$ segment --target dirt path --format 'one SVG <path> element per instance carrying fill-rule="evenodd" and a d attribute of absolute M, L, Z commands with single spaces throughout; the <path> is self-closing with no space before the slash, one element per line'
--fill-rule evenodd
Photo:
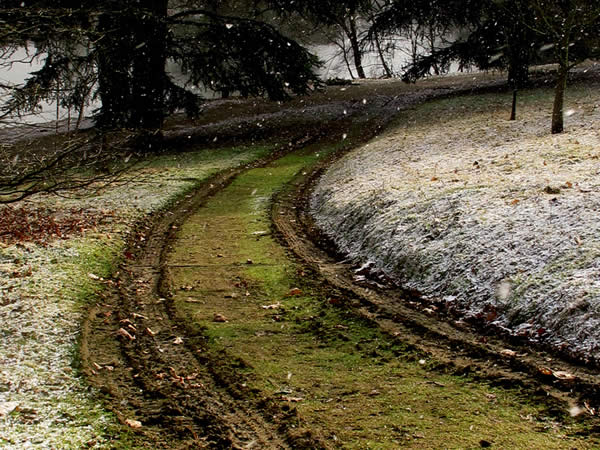
<path fill-rule="evenodd" d="M 355 338 L 351 331 L 358 319 L 367 321 L 356 331 L 355 348 L 369 347 L 377 363 L 388 367 L 387 351 L 406 361 L 407 367 L 390 367 L 391 373 L 415 371 L 415 379 L 427 379 L 414 355 L 436 360 L 436 374 L 427 388 L 459 384 L 458 380 L 443 381 L 445 366 L 453 373 L 475 372 L 478 377 L 501 384 L 518 384 L 539 402 L 542 397 L 544 411 L 576 402 L 595 408 L 597 379 L 593 373 L 578 372 L 578 389 L 583 398 L 565 395 L 573 386 L 572 380 L 558 380 L 550 374 L 539 375 L 540 362 L 549 356 L 502 357 L 502 342 L 482 344 L 476 334 L 461 331 L 397 302 L 398 293 L 375 290 L 373 284 L 356 285 L 353 273 L 311 244 L 310 224 L 296 203 L 327 161 L 307 170 L 329 152 L 334 155 L 371 138 L 399 109 L 435 96 L 448 95 L 460 88 L 418 90 L 402 97 L 388 94 L 368 97 L 369 91 L 358 93 L 360 100 L 344 104 L 325 125 L 313 124 L 285 138 L 293 144 L 266 160 L 216 176 L 168 210 L 140 225 L 132 238 L 122 266 L 101 304 L 92 309 L 83 333 L 81 351 L 84 371 L 92 385 L 107 394 L 107 402 L 132 435 L 114 441 L 125 447 L 184 448 L 325 448 L 338 446 L 338 433 L 348 442 L 357 438 L 349 431 L 332 431 L 333 420 L 327 424 L 331 403 L 325 392 L 298 408 L 291 406 L 309 396 L 309 387 L 266 389 L 266 385 L 281 386 L 305 368 L 316 373 L 321 363 L 302 360 L 280 380 L 278 370 L 271 373 L 262 369 L 277 363 L 270 359 L 279 353 L 291 366 L 294 352 L 310 354 L 315 340 L 334 339 L 330 347 L 341 349 Z M 283 249 L 264 237 L 270 235 L 269 217 L 264 216 L 272 196 L 286 185 L 299 189 L 282 191 L 271 212 L 281 237 L 309 268 L 288 264 Z M 375 387 L 352 405 L 343 406 L 355 417 L 386 402 Z M 312 297 L 325 294 L 327 308 L 306 316 Z M 421 440 L 420 433 L 397 432 L 390 445 L 397 445 L 397 439 Z M 373 377 L 368 374 L 350 383 L 360 392 Z M 245 213 L 252 220 L 251 231 L 236 214 L 246 208 L 256 208 Z M 369 328 L 372 321 L 388 332 L 381 337 Z M 305 373 L 306 383 L 315 386 L 324 382 Z M 350 308 L 344 313 L 330 307 L 339 302 Z M 311 267 L 324 276 L 303 274 Z M 468 442 L 490 443 L 477 435 Z M 488 404 L 497 394 L 481 394 Z M 391 339 L 382 351 L 379 342 Z M 301 292 L 310 290 L 311 296 L 304 299 Z M 363 397 L 380 403 L 361 403 Z M 292 286 L 294 282 L 303 283 L 301 290 Z M 331 314 L 332 326 L 323 325 Z M 489 389 L 475 384 L 468 389 Z M 366 358 L 367 349 L 356 353 Z M 377 370 L 365 362 L 366 370 Z M 259 243 L 245 248 L 250 240 Z M 428 396 L 425 386 L 418 391 Z M 557 446 L 549 440 L 548 448 Z"/>

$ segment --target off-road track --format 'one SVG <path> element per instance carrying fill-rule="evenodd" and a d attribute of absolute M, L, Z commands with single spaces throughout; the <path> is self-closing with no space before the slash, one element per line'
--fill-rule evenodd
<path fill-rule="evenodd" d="M 356 90 L 355 100 L 333 100 L 317 106 L 309 105 L 292 112 L 312 119 L 299 126 L 286 128 L 281 149 L 266 159 L 216 175 L 167 209 L 138 224 L 136 233 L 132 235 L 123 261 L 100 302 L 91 309 L 82 334 L 81 349 L 83 370 L 90 383 L 106 395 L 106 403 L 123 423 L 137 432 L 137 443 L 153 448 L 326 448 L 330 445 L 308 430 L 300 431 L 295 409 L 246 387 L 242 374 L 231 370 L 232 364 L 227 354 L 217 355 L 206 351 L 207 343 L 203 332 L 177 320 L 169 293 L 167 256 L 177 231 L 190 215 L 244 171 L 270 163 L 286 153 L 341 133 L 351 123 L 362 128 L 361 142 L 366 142 L 382 130 L 400 108 L 406 108 L 433 98 L 472 92 L 471 86 L 456 82 L 447 86 L 427 86 L 398 93 Z M 534 392 L 540 390 L 553 401 L 562 404 L 575 400 L 597 408 L 599 378 L 596 370 L 553 360 L 553 368 L 577 375 L 577 380 L 561 380 L 542 370 L 551 355 L 523 348 L 528 343 L 510 342 L 517 351 L 509 356 L 502 352 L 508 343 L 500 338 L 482 335 L 482 329 L 458 328 L 445 319 L 422 311 L 425 306 L 414 295 L 384 286 L 380 280 L 355 283 L 353 268 L 343 263 L 314 227 L 306 211 L 306 200 L 312 184 L 326 166 L 350 148 L 346 147 L 327 160 L 303 172 L 272 201 L 273 224 L 282 244 L 289 247 L 299 260 L 318 273 L 313 282 L 326 290 L 328 286 L 344 292 L 351 299 L 357 314 L 376 322 L 397 339 L 431 355 L 457 372 L 469 373 L 510 385 L 519 384 Z M 244 139 L 238 133 L 242 119 L 224 121 L 218 126 L 220 141 Z M 262 118 L 261 138 L 277 134 L 277 120 L 268 111 Z M 193 131 L 198 141 L 208 140 L 210 133 L 206 128 Z M 494 81 L 478 89 L 502 89 L 502 83 Z M 317 108 L 328 110 L 328 120 L 318 120 Z M 244 369 L 244 361 L 234 361 L 240 368 Z M 256 116 L 249 116 L 247 122 L 256 121 Z M 179 135 L 188 135 L 191 130 L 183 130 Z M 171 139 L 176 142 L 178 135 L 175 131 Z M 213 131 L 215 124 L 207 125 Z"/>

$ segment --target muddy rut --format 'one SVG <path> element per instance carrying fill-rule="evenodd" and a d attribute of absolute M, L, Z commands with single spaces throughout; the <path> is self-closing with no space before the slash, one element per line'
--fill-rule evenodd
<path fill-rule="evenodd" d="M 203 183 L 171 207 L 141 222 L 132 236 L 118 272 L 108 284 L 102 300 L 91 309 L 82 334 L 81 351 L 83 370 L 89 382 L 106 396 L 106 403 L 127 429 L 133 431 L 132 446 L 159 448 L 324 448 L 331 446 L 317 434 L 302 428 L 295 409 L 247 386 L 244 380 L 245 362 L 222 354 L 211 352 L 203 329 L 181 320 L 174 308 L 173 293 L 167 261 L 172 245 L 176 245 L 177 232 L 190 216 L 245 171 L 271 163 L 286 154 L 340 135 L 350 126 L 361 129 L 360 138 L 353 141 L 352 146 L 368 141 L 386 126 L 396 111 L 432 98 L 473 91 L 471 87 L 454 86 L 446 88 L 419 89 L 401 96 L 388 93 L 360 101 L 363 94 L 339 108 L 339 100 L 329 105 L 329 111 L 339 111 L 325 123 L 309 119 L 303 126 L 287 128 L 283 146 L 268 159 L 222 173 Z M 596 408 L 598 379 L 594 372 L 560 362 L 560 369 L 578 375 L 577 385 L 571 380 L 562 380 L 540 370 L 552 356 L 518 348 L 514 354 L 503 354 L 506 343 L 489 336 L 484 338 L 474 329 L 457 329 L 438 317 L 423 312 L 424 306 L 407 293 L 385 288 L 381 280 L 369 280 L 369 273 L 360 283 L 356 282 L 354 269 L 341 263 L 327 251 L 328 243 L 322 240 L 302 208 L 313 181 L 331 159 L 299 175 L 273 202 L 272 218 L 282 243 L 290 248 L 302 262 L 320 273 L 314 280 L 324 289 L 329 285 L 346 293 L 358 313 L 375 322 L 396 338 L 432 355 L 458 372 L 470 372 L 508 384 L 522 384 L 534 390 L 541 389 L 558 402 L 577 401 Z M 232 139 L 240 141 L 238 120 L 230 125 Z M 261 138 L 277 135 L 277 126 L 268 131 L 261 130 Z M 224 122 L 219 128 L 220 136 L 227 138 L 228 123 Z M 293 113 L 311 115 L 311 108 L 306 108 Z M 349 150 L 346 145 L 332 159 Z"/>

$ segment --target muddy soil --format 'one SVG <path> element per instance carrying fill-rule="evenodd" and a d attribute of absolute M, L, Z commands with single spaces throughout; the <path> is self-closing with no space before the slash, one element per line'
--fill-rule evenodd
<path fill-rule="evenodd" d="M 280 148 L 271 157 L 215 176 L 168 209 L 140 223 L 130 241 L 119 271 L 108 284 L 103 300 L 91 309 L 82 334 L 81 353 L 83 371 L 91 384 L 105 394 L 107 404 L 131 434 L 131 446 L 143 448 L 327 448 L 318 435 L 302 427 L 294 409 L 247 387 L 244 378 L 245 363 L 207 351 L 207 339 L 201 327 L 193 327 L 177 318 L 165 275 L 165 258 L 178 228 L 213 195 L 232 182 L 237 175 L 253 167 L 264 166 L 287 152 L 334 135 L 343 136 L 350 127 L 359 125 L 364 132 L 352 145 L 367 141 L 384 128 L 398 110 L 432 98 L 474 91 L 464 78 L 463 83 L 407 88 L 400 85 L 378 90 L 371 85 L 351 87 L 350 95 L 322 95 L 320 104 L 293 104 L 286 106 L 228 104 L 225 111 L 215 112 L 216 119 L 230 115 L 238 109 L 241 116 L 235 119 L 222 118 L 216 125 L 208 123 L 179 126 L 170 137 L 174 146 L 189 140 L 197 143 L 224 142 L 250 142 L 277 136 Z M 272 216 L 283 244 L 289 246 L 302 261 L 323 275 L 314 281 L 323 289 L 333 286 L 357 300 L 357 311 L 377 323 L 395 337 L 434 356 L 459 372 L 470 372 L 508 384 L 518 383 L 544 392 L 561 403 L 576 400 L 596 409 L 598 378 L 595 373 L 552 360 L 552 371 L 544 370 L 552 356 L 513 346 L 514 352 L 505 353 L 506 343 L 469 329 L 458 329 L 444 322 L 444 318 L 422 312 L 418 300 L 405 293 L 384 288 L 382 280 L 365 279 L 357 283 L 355 271 L 337 260 L 311 223 L 303 208 L 310 185 L 327 163 L 298 178 L 274 203 Z M 577 380 L 555 377 L 557 367 L 566 373 L 577 373 Z M 503 83 L 492 79 L 477 89 L 496 89 Z M 114 446 L 122 445 L 122 436 L 114 436 Z M 245 124 L 255 124 L 261 107 L 260 127 Z"/>

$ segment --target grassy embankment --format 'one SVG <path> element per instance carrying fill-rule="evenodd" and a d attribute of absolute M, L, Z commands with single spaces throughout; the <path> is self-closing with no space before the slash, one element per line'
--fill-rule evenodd
<path fill-rule="evenodd" d="M 337 162 L 324 176 L 312 201 L 318 225 L 329 232 L 340 248 L 358 262 L 373 261 L 377 267 L 410 288 L 441 302 L 448 301 L 451 309 L 472 317 L 491 317 L 487 320 L 566 352 L 597 360 L 600 338 L 598 332 L 600 297 L 597 282 L 597 265 L 600 245 L 597 213 L 600 202 L 598 172 L 600 138 L 597 128 L 600 117 L 598 82 L 586 81 L 571 86 L 566 93 L 565 118 L 566 131 L 558 136 L 550 134 L 550 118 L 553 96 L 551 88 L 522 91 L 517 121 L 508 121 L 510 95 L 484 95 L 439 100 L 401 113 L 387 133 Z"/>

